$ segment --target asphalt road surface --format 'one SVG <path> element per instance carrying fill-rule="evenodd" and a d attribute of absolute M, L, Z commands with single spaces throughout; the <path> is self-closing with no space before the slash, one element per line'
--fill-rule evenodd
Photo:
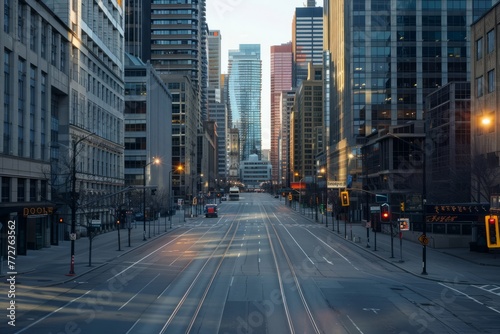
<path fill-rule="evenodd" d="M 500 296 L 487 290 L 457 284 L 431 281 L 411 275 L 334 234 L 320 224 L 308 220 L 268 194 L 242 193 L 239 201 L 229 201 L 219 204 L 219 218 L 192 218 L 184 225 L 78 278 L 78 282 L 68 282 L 55 287 L 34 289 L 21 298 L 39 299 L 37 307 L 18 318 L 15 328 L 8 328 L 4 333 L 169 333 L 221 333 L 271 334 L 290 333 L 500 333 L 500 314 L 493 305 L 500 305 Z"/>

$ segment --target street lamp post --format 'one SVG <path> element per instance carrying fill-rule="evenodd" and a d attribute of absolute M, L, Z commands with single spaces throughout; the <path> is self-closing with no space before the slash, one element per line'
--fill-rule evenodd
<path fill-rule="evenodd" d="M 152 161 L 143 165 L 143 241 L 146 241 L 146 169 L 149 165 L 154 164 L 158 164 L 160 159 L 154 158 Z"/>
<path fill-rule="evenodd" d="M 75 255 L 76 226 L 77 195 L 76 192 L 76 152 L 78 144 L 89 137 L 95 134 L 91 133 L 73 142 L 72 151 L 72 156 L 71 187 L 71 201 L 70 205 L 71 213 L 71 225 L 70 238 L 71 242 L 70 265 L 70 270 L 68 276 L 72 276 L 75 275 L 74 265 Z"/>

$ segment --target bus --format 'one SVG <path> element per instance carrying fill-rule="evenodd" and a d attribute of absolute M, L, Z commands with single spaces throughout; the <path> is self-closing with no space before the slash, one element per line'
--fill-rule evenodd
<path fill-rule="evenodd" d="M 240 192 L 238 187 L 230 187 L 229 192 L 229 200 L 232 201 L 238 201 L 239 199 L 239 194 Z"/>

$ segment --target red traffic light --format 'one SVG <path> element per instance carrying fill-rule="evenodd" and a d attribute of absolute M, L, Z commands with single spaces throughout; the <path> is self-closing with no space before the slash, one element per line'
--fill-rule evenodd
<path fill-rule="evenodd" d="M 390 209 L 389 204 L 385 203 L 380 206 L 380 216 L 381 222 L 390 222 Z"/>
<path fill-rule="evenodd" d="M 489 217 L 488 222 L 490 225 L 495 225 L 496 221 L 495 218 L 490 218 Z"/>

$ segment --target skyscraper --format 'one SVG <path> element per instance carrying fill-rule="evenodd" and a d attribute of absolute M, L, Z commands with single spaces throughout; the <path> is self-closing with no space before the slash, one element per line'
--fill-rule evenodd
<path fill-rule="evenodd" d="M 222 94 L 221 79 L 221 34 L 219 30 L 212 30 L 209 32 L 208 43 L 208 88 L 209 92 L 208 105 L 208 119 L 217 123 L 217 170 L 215 171 L 217 175 L 213 175 L 211 179 L 221 179 L 226 178 L 226 142 L 227 124 L 226 105 L 224 97 Z"/>
<path fill-rule="evenodd" d="M 270 79 L 271 85 L 270 89 L 271 109 L 270 115 L 271 117 L 271 135 L 270 160 L 272 167 L 272 181 L 276 184 L 281 182 L 280 178 L 279 153 L 279 144 L 282 122 L 281 98 L 283 90 L 290 90 L 292 87 L 292 47 L 291 42 L 279 45 L 271 46 L 271 65 L 270 63 L 271 75 Z"/>
<path fill-rule="evenodd" d="M 348 174 L 354 174 L 349 167 L 350 159 L 361 160 L 359 153 L 369 135 L 389 130 L 393 127 L 424 120 L 424 99 L 436 89 L 452 81 L 471 81 L 468 66 L 470 59 L 469 25 L 497 1 L 376 1 L 355 0 L 351 1 L 324 1 L 325 22 L 325 59 L 331 59 L 326 65 L 329 72 L 325 98 L 329 103 L 329 123 L 324 125 L 330 128 L 328 165 L 339 181 L 346 181 Z M 372 187 L 385 188 L 389 191 L 395 190 L 394 183 L 387 178 L 369 180 Z M 424 127 L 413 127 L 419 131 Z M 409 190 L 398 188 L 399 192 Z"/>
<path fill-rule="evenodd" d="M 231 107 L 231 112 L 232 128 L 236 128 L 239 130 L 240 152 L 240 161 L 248 160 L 251 154 L 256 154 L 261 159 L 261 99 L 262 73 L 262 63 L 260 55 L 260 44 L 240 44 L 239 50 L 229 50 L 229 57 L 228 69 L 229 79 L 229 103 Z"/>
<path fill-rule="evenodd" d="M 132 0 L 126 3 L 125 14 L 126 50 L 133 55 L 137 56 L 145 62 L 150 62 L 167 85 L 173 97 L 173 117 L 172 166 L 184 166 L 184 177 L 179 177 L 179 182 L 171 182 L 174 187 L 178 185 L 178 195 L 186 195 L 188 189 L 192 189 L 193 181 L 189 179 L 198 176 L 200 163 L 197 153 L 198 134 L 203 132 L 203 121 L 207 118 L 208 95 L 207 87 L 208 83 L 208 68 L 207 41 L 208 31 L 206 21 L 206 0 L 193 1 L 175 0 L 164 1 L 158 0 L 139 2 Z M 180 174 L 174 173 L 173 177 Z"/>
<path fill-rule="evenodd" d="M 308 63 L 312 62 L 314 66 L 322 64 L 323 50 L 323 12 L 322 7 L 315 7 L 315 1 L 308 1 L 307 7 L 300 7 L 296 8 L 292 26 L 292 41 L 293 63 L 293 87 L 299 87 L 301 81 L 306 79 L 308 74 Z"/>

